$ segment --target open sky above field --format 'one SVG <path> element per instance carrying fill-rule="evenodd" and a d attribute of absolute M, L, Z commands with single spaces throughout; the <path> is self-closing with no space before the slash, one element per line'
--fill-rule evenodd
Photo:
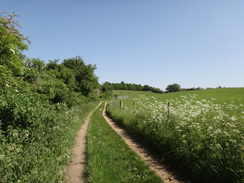
<path fill-rule="evenodd" d="M 85 62 L 97 65 L 96 75 L 100 78 L 100 84 L 106 81 L 113 82 L 121 82 L 141 84 L 160 88 L 164 90 L 169 84 L 178 83 L 184 88 L 195 87 L 244 87 L 244 0 L 204 0 L 200 1 L 192 0 L 156 0 L 152 1 L 144 0 L 62 0 L 43 0 L 39 1 L 27 0 L 20 1 L 14 0 L 6 0 L 0 2 L 0 11 L 15 12 L 20 15 L 17 19 L 22 26 L 21 33 L 30 37 L 32 43 L 25 55 L 31 58 L 39 58 L 45 61 L 57 59 L 61 60 L 79 55 L 83 58 Z"/>

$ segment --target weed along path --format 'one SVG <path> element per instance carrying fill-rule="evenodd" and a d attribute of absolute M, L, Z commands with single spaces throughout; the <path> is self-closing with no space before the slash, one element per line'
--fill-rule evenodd
<path fill-rule="evenodd" d="M 144 160 L 153 171 L 155 171 L 156 174 L 163 179 L 165 183 L 182 183 L 184 182 L 176 179 L 176 178 L 171 172 L 167 171 L 165 167 L 155 158 L 146 150 L 139 144 L 132 139 L 131 137 L 126 134 L 125 130 L 121 128 L 107 116 L 106 111 L 106 104 L 104 105 L 103 116 L 108 123 L 122 138 L 130 148 L 140 156 L 142 160 Z"/>
<path fill-rule="evenodd" d="M 88 125 L 90 121 L 91 116 L 96 109 L 100 106 L 102 102 L 100 102 L 96 108 L 88 115 L 78 132 L 77 136 L 75 140 L 75 143 L 72 150 L 73 154 L 73 158 L 72 158 L 71 162 L 68 167 L 67 166 L 65 171 L 68 177 L 66 181 L 66 183 L 83 183 L 85 182 L 84 175 L 86 164 L 86 137 L 87 133 Z"/>

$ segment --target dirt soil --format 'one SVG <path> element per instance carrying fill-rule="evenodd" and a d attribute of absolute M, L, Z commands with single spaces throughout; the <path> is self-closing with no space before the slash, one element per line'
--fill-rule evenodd
<path fill-rule="evenodd" d="M 156 172 L 157 175 L 163 179 L 165 183 L 190 183 L 190 181 L 184 181 L 180 180 L 170 171 L 169 171 L 167 167 L 162 164 L 162 162 L 157 159 L 148 151 L 138 143 L 129 136 L 125 131 L 125 130 L 118 126 L 106 115 L 106 103 L 103 111 L 103 115 L 105 119 L 108 123 L 122 138 L 130 148 L 140 156 L 142 160 L 146 162 L 151 169 Z M 84 183 L 85 181 L 86 156 L 86 147 L 87 141 L 86 136 L 89 123 L 92 113 L 102 104 L 100 103 L 87 117 L 85 120 L 78 133 L 75 142 L 75 144 L 72 150 L 73 154 L 73 157 L 69 166 L 65 168 L 65 172 L 67 176 L 67 181 L 66 179 L 65 183 Z"/>
<path fill-rule="evenodd" d="M 100 103 L 87 117 L 78 132 L 77 136 L 75 140 L 75 143 L 72 150 L 73 154 L 73 157 L 68 167 L 65 168 L 65 172 L 67 176 L 67 180 L 64 182 L 69 183 L 83 183 L 85 182 L 84 173 L 85 175 L 86 159 L 86 149 L 87 141 L 86 137 L 87 133 L 88 125 L 89 124 L 92 113 L 102 104 Z"/>
<path fill-rule="evenodd" d="M 171 171 L 170 172 L 166 166 L 165 166 L 147 150 L 140 144 L 136 142 L 125 132 L 125 130 L 120 127 L 107 116 L 106 111 L 106 104 L 103 111 L 103 115 L 106 120 L 111 127 L 118 133 L 130 148 L 140 156 L 142 160 L 146 162 L 146 163 L 150 168 L 151 169 L 156 172 L 157 175 L 163 179 L 165 183 L 190 183 L 190 181 L 183 181 L 178 179 Z"/>

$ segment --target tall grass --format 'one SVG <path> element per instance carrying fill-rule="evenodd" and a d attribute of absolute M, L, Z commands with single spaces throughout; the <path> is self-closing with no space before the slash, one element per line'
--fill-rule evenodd
<path fill-rule="evenodd" d="M 27 182 L 44 183 L 42 182 L 54 183 L 59 182 L 64 179 L 63 169 L 70 159 L 71 153 L 71 146 L 72 146 L 77 132 L 88 112 L 89 112 L 94 108 L 96 104 L 89 104 L 68 110 L 62 110 L 56 111 L 41 103 L 30 101 L 29 103 L 30 96 L 26 96 L 18 95 L 19 100 L 15 99 L 15 103 L 5 103 L 0 101 L 2 114 L 5 109 L 11 114 L 11 112 L 18 114 L 16 120 L 19 123 L 22 119 L 26 122 L 33 123 L 33 125 L 25 129 L 8 127 L 7 131 L 8 135 L 0 131 L 0 182 L 4 183 L 19 182 Z"/>
<path fill-rule="evenodd" d="M 163 181 L 151 171 L 140 159 L 125 143 L 121 138 L 107 123 L 102 116 L 102 105 L 98 110 L 94 112 L 92 117 L 90 123 L 88 131 L 88 165 L 87 169 L 88 173 L 87 181 L 92 183 L 103 182 L 108 182 L 125 183 L 129 182 L 142 183 L 158 183 Z"/>
<path fill-rule="evenodd" d="M 242 103 L 233 104 L 235 102 L 219 104 L 216 104 L 214 99 L 209 100 L 203 99 L 198 100 L 196 95 L 185 95 L 177 99 L 170 99 L 170 104 L 166 101 L 162 102 L 154 98 L 143 97 L 137 100 L 137 110 L 136 112 L 129 108 L 125 108 L 122 110 L 111 105 L 108 108 L 108 113 L 116 120 L 126 126 L 127 129 L 133 133 L 143 137 L 154 148 L 161 152 L 163 157 L 167 159 L 172 159 L 185 169 L 187 173 L 199 182 L 242 182 L 244 175 L 243 149 L 244 119 L 244 112 Z"/>

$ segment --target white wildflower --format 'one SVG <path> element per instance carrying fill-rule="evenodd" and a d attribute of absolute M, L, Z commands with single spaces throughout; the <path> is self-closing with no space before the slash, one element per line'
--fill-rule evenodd
<path fill-rule="evenodd" d="M 216 148 L 218 149 L 222 149 L 222 146 L 220 144 L 216 144 Z"/>
<path fill-rule="evenodd" d="M 3 160 L 5 157 L 5 155 L 0 155 L 0 160 Z"/>
<path fill-rule="evenodd" d="M 233 121 L 237 121 L 237 118 L 234 116 L 233 115 L 230 119 Z"/>
<path fill-rule="evenodd" d="M 12 49 L 9 50 L 14 54 L 15 54 L 15 51 Z"/>
<path fill-rule="evenodd" d="M 221 129 L 216 129 L 218 130 L 214 131 L 212 135 L 222 134 L 222 133 Z"/>
<path fill-rule="evenodd" d="M 232 139 L 230 139 L 230 142 L 234 143 L 238 142 L 236 140 Z"/>
<path fill-rule="evenodd" d="M 210 131 L 214 128 L 211 126 L 209 126 L 208 129 Z"/>
<path fill-rule="evenodd" d="M 240 133 L 240 131 L 236 129 L 233 129 L 233 132 L 236 133 Z"/>
<path fill-rule="evenodd" d="M 223 134 L 228 137 L 229 136 L 231 136 L 227 133 L 229 132 L 223 131 Z"/>
<path fill-rule="evenodd" d="M 14 133 L 13 134 L 14 137 L 18 137 L 18 133 L 16 132 Z"/>
<path fill-rule="evenodd" d="M 27 129 L 25 132 L 25 137 L 28 137 L 29 135 L 29 131 Z"/>

